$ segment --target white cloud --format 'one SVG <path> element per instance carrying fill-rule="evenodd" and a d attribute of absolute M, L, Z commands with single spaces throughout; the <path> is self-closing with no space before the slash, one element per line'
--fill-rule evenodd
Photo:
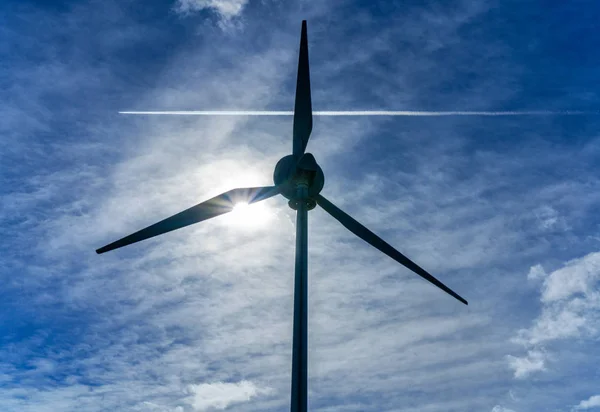
<path fill-rule="evenodd" d="M 545 272 L 541 265 L 536 265 L 531 268 L 527 278 L 537 280 L 544 279 L 541 289 L 541 297 L 542 309 L 540 314 L 533 322 L 531 327 L 519 330 L 513 342 L 521 344 L 528 349 L 527 355 L 522 357 L 508 356 L 509 365 L 514 371 L 515 378 L 524 378 L 535 372 L 545 370 L 549 355 L 547 351 L 541 351 L 540 345 L 577 338 L 598 336 L 600 313 L 600 293 L 596 292 L 594 287 L 600 276 L 600 252 L 595 252 L 578 259 L 571 260 L 562 267 L 549 274 Z"/>
<path fill-rule="evenodd" d="M 143 119 L 103 117 L 101 131 L 86 123 L 85 138 L 69 144 L 70 158 L 91 162 L 89 169 L 66 165 L 59 175 L 41 170 L 37 190 L 3 198 L 16 215 L 39 218 L 34 230 L 19 230 L 26 241 L 23 251 L 42 247 L 45 253 L 15 268 L 22 276 L 8 278 L 35 300 L 20 315 L 36 312 L 42 320 L 81 317 L 82 324 L 71 330 L 63 345 L 19 342 L 19 352 L 41 348 L 48 352 L 10 358 L 11 365 L 46 355 L 52 363 L 36 363 L 27 377 L 22 370 L 2 369 L 20 388 L 3 391 L 0 402 L 6 410 L 33 411 L 123 409 L 189 412 L 193 405 L 216 409 L 231 400 L 229 408 L 246 412 L 285 410 L 289 397 L 293 254 L 293 215 L 282 198 L 264 202 L 277 214 L 264 228 L 248 233 L 226 226 L 220 218 L 99 257 L 92 249 L 236 185 L 271 184 L 272 165 L 290 149 L 291 119 Z M 461 146 L 470 121 L 462 120 L 460 136 L 446 120 L 441 137 L 432 138 L 437 123 L 405 118 L 398 132 L 390 119 L 316 119 L 310 150 L 317 153 L 330 178 L 323 193 L 469 299 L 472 306 L 464 307 L 354 237 L 319 209 L 310 214 L 311 401 L 327 410 L 392 411 L 411 393 L 412 411 L 487 410 L 507 388 L 504 354 L 512 316 L 496 316 L 516 313 L 512 294 L 524 279 L 515 277 L 506 256 L 530 256 L 514 218 L 528 215 L 532 228 L 530 201 L 539 204 L 535 189 L 527 185 L 527 196 L 515 192 L 510 180 L 514 156 L 502 152 L 473 156 Z M 138 107 L 257 107 L 293 105 L 298 27 L 283 30 L 260 19 L 246 35 L 250 38 L 265 36 L 266 54 L 224 46 L 210 38 L 204 50 L 189 50 L 171 58 L 153 90 L 127 101 Z M 422 94 L 414 79 L 424 66 L 440 67 L 437 60 L 412 52 L 406 59 L 422 56 L 426 64 L 395 58 L 397 41 L 416 26 L 432 27 L 407 18 L 407 23 L 367 30 L 358 19 L 322 32 L 314 54 L 315 101 L 324 106 L 364 103 L 388 106 L 424 104 L 409 97 Z M 412 36 L 451 52 L 444 43 L 449 36 L 467 53 L 456 19 L 448 19 L 446 10 L 426 12 L 440 24 Z M 494 90 L 506 90 L 506 81 L 496 78 L 465 93 L 462 104 L 498 104 Z M 379 91 L 381 100 L 363 99 L 354 69 L 380 70 L 382 76 L 364 86 Z M 531 158 L 516 153 L 520 182 L 527 177 Z M 272 398 L 253 384 L 229 383 L 241 376 L 275 389 Z M 68 386 L 40 385 L 44 378 L 68 374 Z M 452 65 L 443 65 L 441 75 L 425 77 L 453 84 Z M 382 123 L 393 128 L 398 140 L 378 139 Z M 522 370 L 541 364 L 535 354 L 518 363 Z M 390 58 L 391 67 L 378 66 L 370 46 L 379 42 L 375 57 Z M 589 197 L 577 196 L 577 186 L 559 198 L 576 198 L 578 207 Z M 82 141 L 100 141 L 104 151 L 84 149 Z M 43 142 L 33 150 L 27 145 L 22 154 L 46 153 Z M 87 90 L 85 82 L 75 83 L 67 75 L 60 81 Z M 362 49 L 359 65 L 346 50 Z M 351 42 L 338 37 L 350 27 L 354 33 Z M 445 94 L 439 105 L 462 103 Z M 14 356 L 11 348 L 2 347 L 2 361 Z M 28 75 L 32 82 L 57 78 Z M 54 285 L 37 293 L 36 283 Z M 49 321 L 43 327 L 60 338 Z M 98 155 L 112 150 L 120 156 Z M 44 214 L 29 214 L 33 206 Z M 50 19 L 50 26 L 67 26 Z"/>
<path fill-rule="evenodd" d="M 552 302 L 569 298 L 578 293 L 584 294 L 588 294 L 592 285 L 600 278 L 600 252 L 589 254 L 582 258 L 573 260 L 569 262 L 562 268 L 550 274 L 544 282 L 542 294 L 542 302 Z"/>
<path fill-rule="evenodd" d="M 547 274 L 542 266 L 543 265 L 538 264 L 531 267 L 527 276 L 528 279 L 531 280 L 536 281 L 544 279 L 547 277 Z"/>
<path fill-rule="evenodd" d="M 495 405 L 497 406 L 494 406 L 491 412 L 515 412 L 514 410 L 503 407 L 499 405 Z"/>
<path fill-rule="evenodd" d="M 212 408 L 221 410 L 225 409 L 232 404 L 249 401 L 252 397 L 271 393 L 273 389 L 267 388 L 260 388 L 250 381 L 243 380 L 237 383 L 229 383 L 219 382 L 195 385 L 190 385 L 187 390 L 193 394 L 189 401 L 193 408 L 198 411 L 206 411 Z"/>
<path fill-rule="evenodd" d="M 534 322 L 533 326 L 528 329 L 521 329 L 513 340 L 518 343 L 531 346 L 554 340 L 577 337 L 581 336 L 582 333 L 592 327 L 595 309 L 589 306 L 595 306 L 595 300 L 590 300 L 574 299 L 573 301 L 557 304 L 545 305 L 541 314 Z"/>
<path fill-rule="evenodd" d="M 564 218 L 560 216 L 557 210 L 547 204 L 536 209 L 534 213 L 538 221 L 540 229 L 547 231 L 556 230 L 567 230 L 568 226 Z"/>
<path fill-rule="evenodd" d="M 221 19 L 227 21 L 240 15 L 243 9 L 248 2 L 248 0 L 177 0 L 175 7 L 175 9 L 178 13 L 187 14 L 207 9 L 217 13 Z"/>
<path fill-rule="evenodd" d="M 589 399 L 581 401 L 578 405 L 574 407 L 574 410 L 585 410 L 594 408 L 599 407 L 600 409 L 600 395 L 594 395 L 596 396 L 591 396 Z"/>
<path fill-rule="evenodd" d="M 531 373 L 545 370 L 545 362 L 546 356 L 543 352 L 532 350 L 527 353 L 527 355 L 523 357 L 507 356 L 510 366 L 514 371 L 514 377 L 518 379 L 522 379 L 530 375 Z"/>
<path fill-rule="evenodd" d="M 139 406 L 140 406 L 140 410 L 151 412 L 184 412 L 184 410 L 182 406 L 177 406 L 174 408 L 167 407 L 159 405 L 155 403 L 147 401 L 143 401 Z"/>

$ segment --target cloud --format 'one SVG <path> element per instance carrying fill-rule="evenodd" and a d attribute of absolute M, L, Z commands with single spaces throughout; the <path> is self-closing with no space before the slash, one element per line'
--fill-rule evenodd
<path fill-rule="evenodd" d="M 581 401 L 578 405 L 573 408 L 573 410 L 585 410 L 594 408 L 599 407 L 600 409 L 600 395 L 594 395 L 596 396 L 591 396 L 589 399 Z"/>
<path fill-rule="evenodd" d="M 543 230 L 549 231 L 554 230 L 562 230 L 564 231 L 568 229 L 568 226 L 564 218 L 560 216 L 557 210 L 552 207 L 548 205 L 544 205 L 534 210 L 534 214 L 538 220 L 540 227 Z"/>
<path fill-rule="evenodd" d="M 499 405 L 497 405 L 492 408 L 491 412 L 515 412 L 514 410 L 503 407 Z"/>
<path fill-rule="evenodd" d="M 163 3 L 147 3 L 150 13 L 140 16 L 118 2 L 90 1 L 71 12 L 25 18 L 12 25 L 15 56 L 26 60 L 7 79 L 12 86 L 1 116 L 12 139 L 1 142 L 11 163 L 0 172 L 7 177 L 1 201 L 4 241 L 1 266 L 5 296 L 0 314 L 8 330 L 0 350 L 3 389 L 0 401 L 7 411 L 190 410 L 195 402 L 240 400 L 229 408 L 245 412 L 285 410 L 289 403 L 294 242 L 294 215 L 281 197 L 263 203 L 273 219 L 249 232 L 218 218 L 99 257 L 93 249 L 237 185 L 269 184 L 276 159 L 290 152 L 291 119 L 195 119 L 135 118 L 116 115 L 116 109 L 292 108 L 299 25 L 297 12 L 244 7 L 245 35 L 225 37 L 204 25 L 188 35 L 164 18 Z M 532 211 L 548 203 L 576 229 L 578 221 L 592 227 L 598 186 L 569 173 L 591 167 L 598 159 L 568 146 L 559 150 L 538 139 L 558 129 L 552 119 L 413 119 L 316 118 L 310 147 L 327 173 L 325 195 L 470 300 L 466 308 L 353 236 L 318 208 L 310 214 L 310 403 L 320 410 L 390 411 L 405 405 L 403 412 L 489 410 L 514 383 L 505 366 L 513 332 L 538 314 L 523 289 L 523 270 L 541 261 L 547 269 L 566 255 L 583 256 L 587 246 L 551 237 L 558 231 L 546 229 Z M 325 12 L 309 21 L 314 108 L 341 108 L 497 109 L 516 105 L 519 89 L 513 56 L 500 44 L 504 38 L 486 30 L 503 11 L 499 4 L 490 15 L 485 2 L 463 1 L 459 6 L 393 5 L 375 18 L 368 9 L 352 7 L 334 10 L 325 2 L 315 2 Z M 539 365 L 543 346 L 559 340 L 557 333 L 580 334 L 588 328 L 575 322 L 582 315 L 575 302 L 567 317 L 550 313 L 544 327 L 522 336 L 526 342 L 521 370 Z M 586 283 L 572 296 L 551 301 L 556 305 L 593 294 Z M 549 277 L 539 270 L 532 275 L 542 283 Z M 546 396 L 521 396 L 541 404 Z"/>
<path fill-rule="evenodd" d="M 509 367 L 514 370 L 515 378 L 523 379 L 533 373 L 546 370 L 546 364 L 549 359 L 549 352 L 541 350 L 541 345 L 554 343 L 570 339 L 593 338 L 598 336 L 600 329 L 600 294 L 597 290 L 596 284 L 600 278 L 600 252 L 594 252 L 583 257 L 566 262 L 562 267 L 548 274 L 544 270 L 539 264 L 532 267 L 527 275 L 528 279 L 539 280 L 543 279 L 540 301 L 542 305 L 541 313 L 533 322 L 531 327 L 519 330 L 513 341 L 529 349 L 527 355 L 522 357 L 508 356 Z"/>
<path fill-rule="evenodd" d="M 250 381 L 243 380 L 237 383 L 228 383 L 220 382 L 192 385 L 188 386 L 188 391 L 193 393 L 189 402 L 196 411 L 206 411 L 212 409 L 222 410 L 233 404 L 245 402 L 257 396 L 271 393 L 273 389 L 267 388 L 260 388 Z"/>
<path fill-rule="evenodd" d="M 244 7 L 245 7 L 249 0 L 177 0 L 174 7 L 176 12 L 186 15 L 192 13 L 204 10 L 209 10 L 214 12 L 218 15 L 222 22 L 227 22 L 236 17 L 240 16 Z"/>
<path fill-rule="evenodd" d="M 536 281 L 546 279 L 547 275 L 542 265 L 538 264 L 531 267 L 528 273 L 527 278 L 530 280 Z"/>
<path fill-rule="evenodd" d="M 143 401 L 139 406 L 140 406 L 140 411 L 159 412 L 184 412 L 184 408 L 181 406 L 177 406 L 173 408 L 167 407 L 162 406 L 152 402 L 147 401 Z"/>
<path fill-rule="evenodd" d="M 589 254 L 582 258 L 573 260 L 566 263 L 564 267 L 551 273 L 544 282 L 541 299 L 543 303 L 551 303 L 565 300 L 571 298 L 575 295 L 582 295 L 586 297 L 590 295 L 592 286 L 600 279 L 600 252 Z"/>
<path fill-rule="evenodd" d="M 518 379 L 523 379 L 535 372 L 546 370 L 545 363 L 546 357 L 544 353 L 536 350 L 528 351 L 527 356 L 523 357 L 507 356 L 509 365 L 514 371 L 514 377 Z"/>

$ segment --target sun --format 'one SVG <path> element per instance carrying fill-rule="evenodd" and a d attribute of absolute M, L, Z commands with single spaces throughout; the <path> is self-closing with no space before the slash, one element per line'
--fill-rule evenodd
<path fill-rule="evenodd" d="M 226 214 L 224 220 L 227 225 L 243 228 L 255 228 L 263 226 L 273 217 L 273 211 L 264 203 L 249 204 L 245 202 L 237 202 L 234 206 L 232 211 Z"/>

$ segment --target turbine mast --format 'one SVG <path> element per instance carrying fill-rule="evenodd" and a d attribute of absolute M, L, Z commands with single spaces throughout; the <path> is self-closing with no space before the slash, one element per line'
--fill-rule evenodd
<path fill-rule="evenodd" d="M 307 253 L 308 233 L 308 212 L 309 208 L 308 191 L 308 185 L 299 183 L 297 187 L 297 196 L 295 204 L 297 208 L 296 227 L 296 248 L 295 267 L 294 300 L 293 341 L 292 366 L 291 401 L 291 412 L 307 412 L 308 384 L 308 269 L 308 257 Z"/>

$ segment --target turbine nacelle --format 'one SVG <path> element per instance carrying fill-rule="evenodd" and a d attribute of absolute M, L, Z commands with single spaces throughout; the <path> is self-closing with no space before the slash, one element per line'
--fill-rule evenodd
<path fill-rule="evenodd" d="M 294 155 L 289 155 L 284 157 L 279 160 L 275 168 L 273 177 L 275 185 L 280 188 L 280 193 L 289 200 L 289 206 L 296 211 L 297 208 L 297 202 L 302 201 L 306 203 L 309 210 L 313 209 L 316 205 L 316 196 L 322 191 L 324 184 L 324 174 L 322 170 L 311 153 L 305 153 L 298 161 Z"/>

